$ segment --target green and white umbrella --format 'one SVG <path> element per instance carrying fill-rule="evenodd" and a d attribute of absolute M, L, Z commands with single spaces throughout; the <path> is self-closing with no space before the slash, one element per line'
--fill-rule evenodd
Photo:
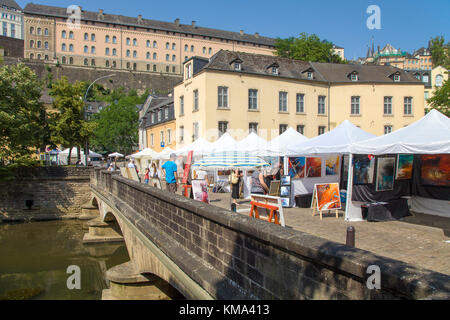
<path fill-rule="evenodd" d="M 198 167 L 207 168 L 248 168 L 269 167 L 269 164 L 259 157 L 250 155 L 246 153 L 238 152 L 224 152 L 210 155 L 196 162 L 193 166 L 194 168 Z"/>

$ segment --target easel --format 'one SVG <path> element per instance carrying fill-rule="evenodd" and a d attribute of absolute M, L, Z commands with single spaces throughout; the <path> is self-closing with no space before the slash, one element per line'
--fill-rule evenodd
<path fill-rule="evenodd" d="M 187 183 L 190 172 L 194 152 L 192 151 L 191 150 L 188 154 L 187 163 L 186 163 L 183 177 L 182 181 L 184 190 L 184 196 L 187 198 L 189 198 L 189 194 L 188 190 L 191 189 L 192 189 L 192 185 L 188 185 Z"/>
<path fill-rule="evenodd" d="M 285 227 L 285 224 L 283 212 L 283 208 L 281 202 L 281 198 L 277 197 L 266 196 L 260 195 L 251 195 L 251 204 L 250 217 L 258 219 L 267 221 L 270 223 L 274 223 L 281 226 Z M 268 219 L 261 218 L 259 214 L 258 208 L 269 210 L 270 212 Z"/>
<path fill-rule="evenodd" d="M 317 211 L 319 211 L 320 216 L 320 220 L 323 220 L 323 212 L 325 211 L 330 212 L 335 211 L 333 210 L 319 210 L 318 207 L 318 201 L 316 187 L 314 187 L 313 198 L 312 202 L 313 216 L 312 214 L 313 218 L 315 216 Z M 339 209 L 337 209 L 335 210 L 336 216 L 336 218 L 339 219 Z"/>

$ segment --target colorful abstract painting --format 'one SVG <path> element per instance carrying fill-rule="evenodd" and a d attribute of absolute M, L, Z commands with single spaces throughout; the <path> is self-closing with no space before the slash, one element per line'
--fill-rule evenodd
<path fill-rule="evenodd" d="M 340 156 L 330 156 L 326 158 L 326 175 L 329 176 L 337 175 L 339 174 L 340 166 Z"/>
<path fill-rule="evenodd" d="M 322 158 L 318 157 L 313 157 L 315 158 L 307 158 L 306 161 L 306 176 L 309 177 L 322 177 Z"/>
<path fill-rule="evenodd" d="M 368 156 L 355 156 L 354 161 L 353 159 L 354 165 L 354 172 L 353 176 L 354 184 L 356 185 L 369 184 L 373 184 L 375 157 L 371 161 Z"/>
<path fill-rule="evenodd" d="M 288 164 L 289 170 L 288 175 L 293 179 L 297 179 L 304 178 L 305 176 L 305 169 L 306 161 L 305 157 L 297 157 L 293 158 L 288 158 Z"/>
<path fill-rule="evenodd" d="M 396 179 L 399 180 L 408 180 L 412 179 L 413 166 L 414 160 L 414 155 L 399 155 L 398 158 Z"/>
<path fill-rule="evenodd" d="M 450 155 L 446 154 L 440 155 L 422 155 L 421 158 L 422 165 L 421 174 L 422 184 L 432 186 L 450 186 Z"/>
<path fill-rule="evenodd" d="M 395 159 L 396 159 L 392 157 L 387 157 L 385 158 L 378 158 L 377 172 L 376 187 L 376 191 L 386 191 L 393 190 L 394 188 Z"/>
<path fill-rule="evenodd" d="M 316 190 L 317 202 L 317 207 L 319 211 L 332 210 L 337 210 L 341 209 L 341 203 L 340 192 L 338 183 L 333 183 L 331 184 L 318 184 L 315 186 Z"/>

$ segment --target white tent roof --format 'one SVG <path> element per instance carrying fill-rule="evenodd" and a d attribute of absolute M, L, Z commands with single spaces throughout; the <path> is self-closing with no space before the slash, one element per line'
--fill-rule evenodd
<path fill-rule="evenodd" d="M 357 127 L 347 120 L 344 121 L 344 122 L 333 130 L 317 137 L 302 143 L 299 143 L 289 146 L 287 155 L 293 156 L 298 155 L 317 154 L 350 153 L 350 146 L 354 143 L 370 139 L 376 137 L 375 135 L 368 133 Z"/>
<path fill-rule="evenodd" d="M 268 142 L 264 139 L 258 136 L 256 133 L 252 132 L 252 133 L 248 135 L 245 139 L 236 143 L 236 151 L 241 152 L 245 152 L 247 153 L 256 155 L 263 154 L 267 151 L 268 147 Z"/>
<path fill-rule="evenodd" d="M 96 153 L 91 150 L 89 150 L 89 157 L 94 158 L 101 158 L 104 157 L 100 154 Z M 66 149 L 60 153 L 58 154 L 68 156 L 70 151 L 70 148 L 68 148 Z M 74 157 L 77 155 L 77 149 L 73 147 L 71 156 Z M 83 155 L 84 155 L 84 149 L 80 150 L 80 154 Z"/>
<path fill-rule="evenodd" d="M 292 128 L 290 127 L 282 134 L 276 138 L 275 138 L 268 143 L 268 156 L 271 153 L 275 153 L 281 156 L 287 154 L 289 148 L 301 143 L 308 141 L 309 139 Z"/>
<path fill-rule="evenodd" d="M 124 157 L 124 155 L 117 152 L 111 154 L 109 154 L 108 157 L 117 158 L 115 157 L 122 158 Z"/>
<path fill-rule="evenodd" d="M 450 154 L 450 119 L 437 110 L 433 110 L 423 118 L 407 127 L 398 130 L 390 134 L 357 143 L 351 146 L 351 152 L 355 154 L 372 154 L 376 155 L 385 154 Z"/>
<path fill-rule="evenodd" d="M 168 147 L 161 152 L 159 153 L 155 156 L 155 159 L 162 160 L 169 160 L 171 154 L 175 153 L 175 151 L 169 147 Z"/>
<path fill-rule="evenodd" d="M 211 153 L 212 143 L 211 143 L 206 140 L 202 138 L 200 138 L 190 145 L 184 147 L 179 150 L 176 151 L 176 154 L 186 156 L 190 151 L 194 151 L 194 155 L 196 156 L 198 155 L 202 155 Z"/>
<path fill-rule="evenodd" d="M 148 158 L 152 159 L 156 157 L 159 154 L 151 149 L 147 148 L 142 151 L 133 155 L 131 155 L 131 158 L 136 159 Z"/>
<path fill-rule="evenodd" d="M 209 153 L 214 153 L 232 151 L 236 151 L 237 145 L 236 147 L 237 143 L 235 140 L 229 133 L 225 133 L 215 142 L 211 145 L 211 152 Z"/>

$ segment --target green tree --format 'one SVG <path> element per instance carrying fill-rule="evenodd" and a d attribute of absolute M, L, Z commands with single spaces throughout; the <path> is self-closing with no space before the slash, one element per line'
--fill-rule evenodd
<path fill-rule="evenodd" d="M 450 43 L 445 44 L 445 40 L 443 36 L 438 36 L 436 37 L 431 39 L 430 44 L 430 49 L 434 66 L 443 66 L 447 68 L 448 70 L 450 67 Z"/>
<path fill-rule="evenodd" d="M 434 92 L 434 96 L 426 101 L 431 105 L 431 109 L 426 110 L 428 113 L 432 109 L 435 109 L 446 115 L 448 117 L 450 117 L 450 81 L 446 80 L 441 87 Z"/>
<path fill-rule="evenodd" d="M 133 152 L 138 144 L 138 127 L 139 117 L 138 110 L 136 106 L 145 102 L 147 94 L 140 96 L 134 91 L 125 94 L 123 88 L 119 88 L 106 97 L 106 101 L 110 103 L 108 107 L 102 110 L 95 118 L 95 130 L 90 143 L 98 149 L 110 152 L 119 152 L 123 154 L 129 154 Z"/>
<path fill-rule="evenodd" d="M 46 144 L 46 130 L 48 129 L 45 109 L 43 105 L 40 101 L 43 84 L 32 70 L 23 64 L 9 66 L 3 66 L 0 70 L 0 166 L 12 165 L 29 164 L 33 163 L 31 156 L 34 151 Z"/>
<path fill-rule="evenodd" d="M 329 42 L 325 40 L 321 41 L 319 37 L 315 34 L 309 35 L 306 33 L 301 33 L 298 38 L 291 37 L 286 39 L 282 39 L 278 38 L 275 45 L 276 49 L 276 53 L 278 56 L 287 58 L 313 62 L 324 62 L 347 63 L 334 53 L 333 47 L 333 43 Z"/>
<path fill-rule="evenodd" d="M 70 148 L 68 159 L 71 159 L 72 148 L 77 146 L 80 151 L 80 147 L 93 132 L 95 124 L 85 120 L 84 111 L 84 93 L 85 83 L 77 81 L 73 84 L 68 81 L 67 77 L 62 77 L 61 79 L 53 83 L 49 93 L 54 99 L 54 107 L 59 111 L 53 115 L 50 126 L 52 134 L 51 137 L 53 143 L 61 145 L 66 148 Z M 80 152 L 78 152 L 78 161 L 80 158 Z"/>

